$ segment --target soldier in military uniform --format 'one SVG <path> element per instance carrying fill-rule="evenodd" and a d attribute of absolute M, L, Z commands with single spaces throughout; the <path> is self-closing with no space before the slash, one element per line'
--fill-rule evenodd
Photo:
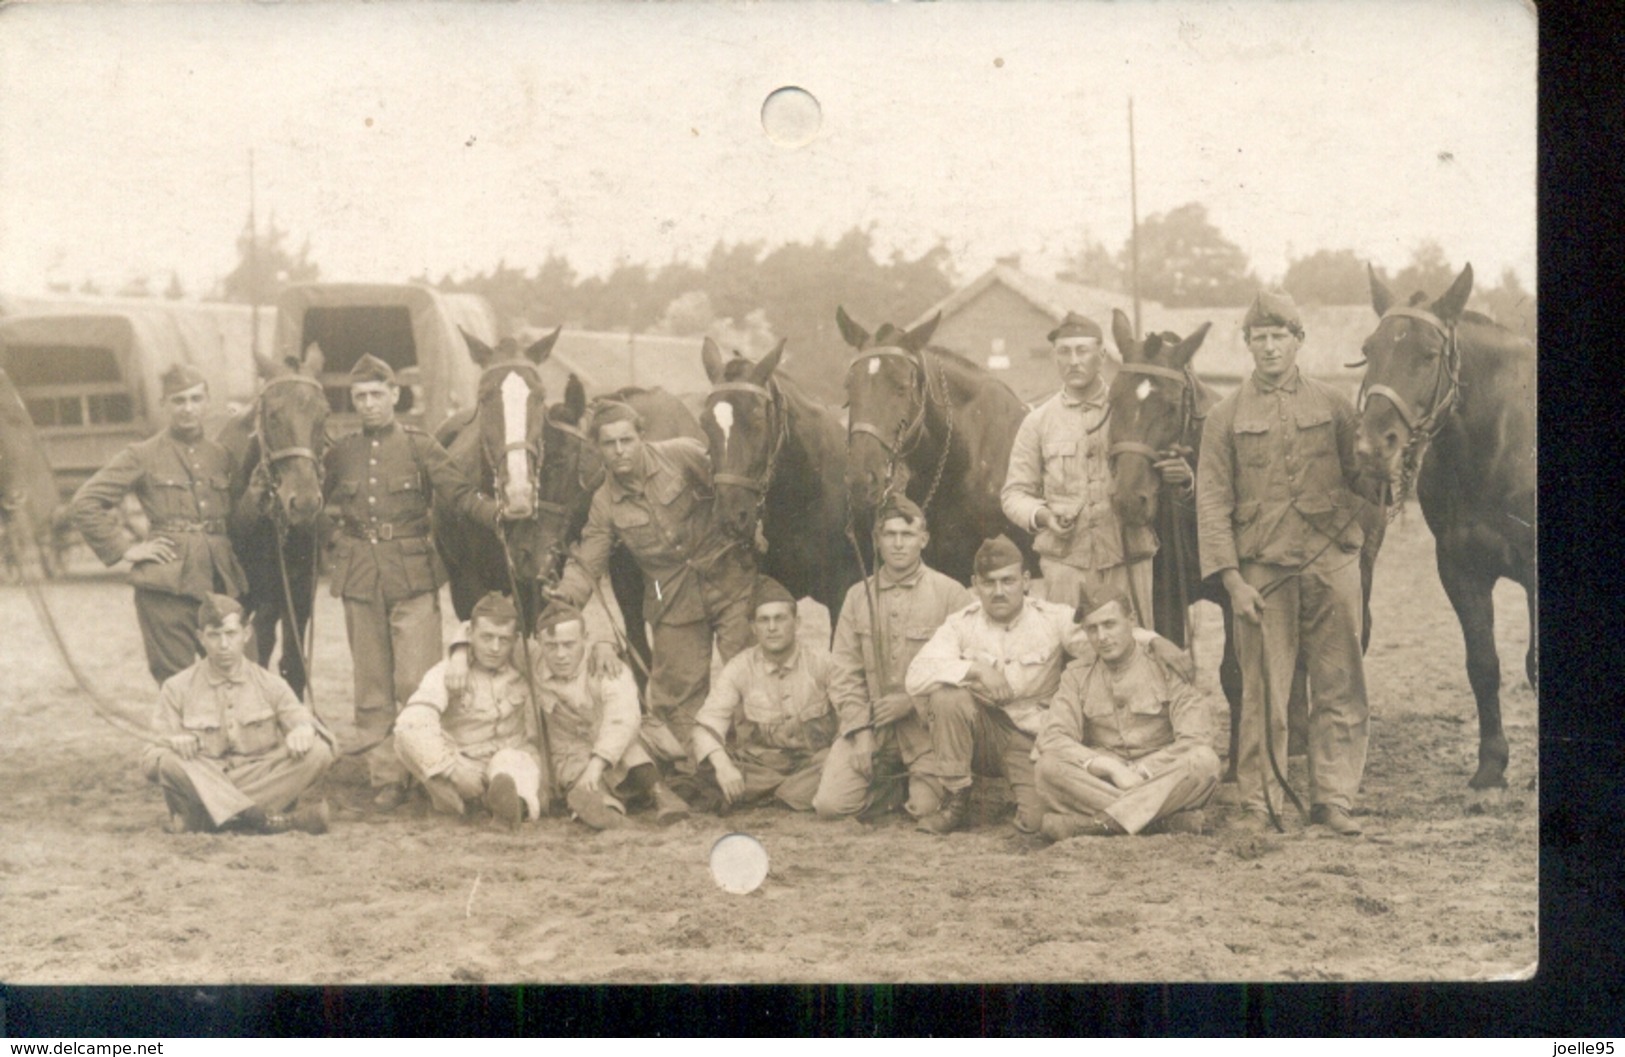
<path fill-rule="evenodd" d="M 109 567 L 124 559 L 132 564 L 130 575 L 149 671 L 159 684 L 192 665 L 203 652 L 197 624 L 199 603 L 212 592 L 241 598 L 248 584 L 226 536 L 230 501 L 229 488 L 236 462 L 224 447 L 203 435 L 203 421 L 209 398 L 207 382 L 196 368 L 178 364 L 161 377 L 162 407 L 169 421 L 166 429 L 147 440 L 130 445 L 80 487 L 69 506 L 71 521 L 98 557 Z M 135 494 L 149 523 L 147 539 L 137 540 L 121 516 L 122 503 L 127 495 Z"/>
<path fill-rule="evenodd" d="M 711 463 L 704 443 L 688 437 L 646 442 L 640 414 L 624 403 L 605 401 L 594 414 L 590 429 L 609 474 L 592 499 L 588 519 L 555 593 L 578 608 L 588 602 L 617 542 L 626 545 L 645 577 L 644 613 L 653 630 L 653 661 L 647 689 L 649 712 L 666 723 L 681 744 L 690 744 L 695 717 L 708 693 L 713 643 L 725 663 L 750 644 L 749 603 L 755 572 L 752 554 L 723 532 L 714 519 Z"/>
<path fill-rule="evenodd" d="M 335 442 L 326 452 L 326 498 L 335 523 L 331 569 L 331 592 L 342 599 L 354 669 L 356 728 L 364 743 L 375 743 L 367 758 L 377 808 L 390 811 L 406 798 L 405 774 L 389 740 L 397 709 L 416 690 L 426 672 L 442 658 L 439 590 L 447 575 L 430 537 L 430 504 L 436 502 L 494 530 L 500 517 L 497 501 L 479 495 L 434 437 L 415 427 L 396 422 L 394 410 L 400 392 L 391 366 L 368 354 L 356 363 L 350 374 L 350 399 L 361 420 L 362 429 Z"/>

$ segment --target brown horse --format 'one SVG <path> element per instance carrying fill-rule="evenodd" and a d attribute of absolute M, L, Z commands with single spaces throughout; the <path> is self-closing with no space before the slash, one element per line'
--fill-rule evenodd
<path fill-rule="evenodd" d="M 301 695 L 308 681 L 305 641 L 312 614 L 316 583 L 317 517 L 322 508 L 322 457 L 328 441 L 326 426 L 329 404 L 318 380 L 323 364 L 321 348 L 312 342 L 301 361 L 290 357 L 280 361 L 259 360 L 256 365 L 264 383 L 253 407 L 227 420 L 216 439 L 235 456 L 237 470 L 231 484 L 233 508 L 227 531 L 248 583 L 244 614 L 253 625 L 259 664 L 267 665 L 281 635 L 280 674 Z"/>
<path fill-rule="evenodd" d="M 6 559 L 18 563 L 20 575 L 29 576 L 28 564 L 37 563 L 42 574 L 53 575 L 58 571 L 56 538 L 62 522 L 55 516 L 59 505 L 59 494 L 45 450 L 18 391 L 4 370 L 0 370 L 0 534 L 7 540 Z"/>
<path fill-rule="evenodd" d="M 886 323 L 872 336 L 838 308 L 837 321 L 846 342 L 857 352 L 845 378 L 849 409 L 846 480 L 853 520 L 866 530 L 885 495 L 901 490 L 926 511 L 932 536 L 923 558 L 932 568 L 969 583 L 975 552 L 983 540 L 1003 533 L 1018 544 L 1031 571 L 1038 570 L 1029 534 L 1010 524 L 999 505 L 1014 437 L 1028 409 L 1009 387 L 974 363 L 944 349 L 927 346 L 940 315 L 905 333 Z M 868 559 L 868 531 L 854 532 Z"/>
<path fill-rule="evenodd" d="M 436 434 L 452 459 L 481 493 L 494 496 L 503 509 L 501 535 L 473 522 L 436 502 L 430 516 L 435 544 L 448 573 L 454 610 L 460 619 L 467 620 L 480 597 L 491 591 L 513 595 L 525 628 L 531 627 L 540 605 L 538 582 L 546 571 L 547 549 L 538 524 L 539 476 L 545 457 L 546 391 L 538 366 L 546 361 L 562 330 L 558 329 L 522 350 L 508 337 L 494 349 L 466 331 L 462 332 L 472 360 L 481 370 L 473 412 L 449 420 Z"/>
<path fill-rule="evenodd" d="M 1535 349 L 1533 344 L 1466 307 L 1474 277 L 1469 263 L 1443 296 L 1429 304 L 1421 293 L 1402 306 L 1372 270 L 1369 281 L 1379 326 L 1363 345 L 1365 372 L 1361 388 L 1362 417 L 1358 449 L 1369 469 L 1393 488 L 1396 502 L 1403 502 L 1413 480 L 1424 518 L 1435 538 L 1437 571 L 1464 633 L 1468 676 L 1479 714 L 1479 767 L 1469 783 L 1473 789 L 1504 786 L 1509 750 L 1502 726 L 1499 692 L 1500 664 L 1494 637 L 1493 587 L 1499 578 L 1513 579 L 1525 589 L 1531 630 L 1525 669 L 1532 688 L 1538 688 L 1537 574 L 1535 513 Z"/>
<path fill-rule="evenodd" d="M 798 597 L 811 597 L 829 609 L 832 630 L 847 589 L 859 579 L 858 563 L 846 541 L 845 432 L 837 411 L 810 398 L 791 378 L 775 373 L 785 348 L 783 341 L 758 363 L 737 354 L 726 363 L 716 343 L 706 337 L 701 360 L 713 385 L 700 420 L 708 441 L 716 493 L 716 517 L 725 530 L 753 542 L 759 525 L 766 547 L 759 567 Z"/>

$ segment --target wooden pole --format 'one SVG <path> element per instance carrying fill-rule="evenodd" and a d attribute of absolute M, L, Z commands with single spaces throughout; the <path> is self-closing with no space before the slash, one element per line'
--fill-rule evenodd
<path fill-rule="evenodd" d="M 250 188 L 250 212 L 249 275 L 251 302 L 251 350 L 256 364 L 259 363 L 261 353 L 259 341 L 259 309 L 260 293 L 257 245 L 257 227 L 254 164 L 254 152 L 249 148 L 248 161 Z"/>
<path fill-rule="evenodd" d="M 1134 333 L 1137 340 L 1141 334 L 1141 307 L 1138 230 L 1137 185 L 1135 149 L 1133 100 L 1131 95 L 1128 100 L 1128 125 L 1131 192 L 1131 285 Z"/>

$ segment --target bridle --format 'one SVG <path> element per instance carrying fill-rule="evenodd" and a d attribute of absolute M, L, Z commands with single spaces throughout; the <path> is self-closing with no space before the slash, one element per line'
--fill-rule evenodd
<path fill-rule="evenodd" d="M 267 483 L 266 494 L 268 499 L 276 499 L 279 478 L 276 472 L 277 464 L 292 459 L 303 459 L 312 462 L 319 481 L 325 480 L 325 468 L 320 452 L 311 446 L 293 445 L 277 448 L 270 448 L 267 418 L 267 397 L 276 386 L 303 385 L 315 388 L 325 403 L 326 398 L 325 389 L 317 379 L 301 374 L 292 374 L 266 380 L 256 405 L 254 430 L 261 450 L 260 462 L 256 472 L 263 472 Z M 274 503 L 273 510 L 280 511 L 281 503 Z M 318 431 L 318 436 L 325 437 L 325 431 Z"/>
<path fill-rule="evenodd" d="M 1391 387 L 1362 380 L 1357 402 L 1358 409 L 1363 415 L 1372 396 L 1379 396 L 1387 400 L 1411 432 L 1401 455 L 1401 477 L 1395 486 L 1389 516 L 1394 517 L 1401 508 L 1413 485 L 1423 452 L 1442 428 L 1460 395 L 1460 351 L 1456 323 L 1446 323 L 1434 313 L 1413 306 L 1395 306 L 1384 313 L 1378 324 L 1394 316 L 1415 319 L 1435 329 L 1444 338 L 1444 349 L 1439 356 L 1431 396 L 1431 406 L 1420 416 L 1407 399 Z M 1352 368 L 1369 367 L 1369 356 L 1347 366 Z"/>
<path fill-rule="evenodd" d="M 714 416 L 715 405 L 723 398 L 735 392 L 755 396 L 763 400 L 768 416 L 768 431 L 771 438 L 764 468 L 760 478 L 724 472 L 714 473 L 712 479 L 714 483 L 740 487 L 755 493 L 758 515 L 773 482 L 779 457 L 788 435 L 788 419 L 778 387 L 769 380 L 767 387 L 746 381 L 719 382 L 707 396 L 705 409 Z"/>
<path fill-rule="evenodd" d="M 1181 418 L 1178 435 L 1183 441 L 1205 416 L 1197 406 L 1196 382 L 1188 367 L 1177 369 L 1149 363 L 1125 362 L 1119 366 L 1119 374 L 1142 375 L 1166 379 L 1176 383 L 1180 390 Z M 1182 454 L 1176 450 L 1159 451 L 1144 443 L 1135 441 L 1119 441 L 1109 445 L 1108 460 L 1115 460 L 1119 455 L 1128 454 L 1142 455 L 1152 462 Z M 1103 422 L 1111 416 L 1110 402 L 1103 418 Z"/>
<path fill-rule="evenodd" d="M 525 438 L 504 443 L 499 450 L 487 444 L 481 430 L 481 448 L 487 463 L 491 468 L 494 480 L 499 481 L 506 464 L 506 456 L 515 451 L 522 451 L 529 455 L 532 480 L 539 498 L 540 488 L 539 478 L 544 452 L 544 430 L 532 441 L 527 427 Z M 516 373 L 527 382 L 527 387 L 533 390 L 540 386 L 541 380 L 536 368 L 527 362 L 505 361 L 485 368 L 480 375 L 477 392 L 485 393 L 487 380 L 501 374 Z M 502 501 L 501 489 L 496 489 L 498 501 Z"/>
<path fill-rule="evenodd" d="M 895 442 L 891 441 L 880 428 L 866 421 L 853 419 L 848 424 L 848 448 L 854 435 L 865 434 L 876 440 L 888 456 L 887 488 L 898 463 L 906 461 L 920 445 L 925 434 L 929 410 L 933 403 L 942 409 L 947 431 L 931 484 L 920 506 L 924 510 L 928 509 L 941 481 L 952 445 L 953 417 L 949 403 L 946 373 L 939 361 L 938 394 L 933 394 L 930 375 L 923 354 L 894 346 L 884 346 L 861 350 L 848 368 L 847 388 L 850 393 L 853 372 L 866 361 L 888 358 L 906 363 L 912 368 L 915 380 L 910 403 L 918 409 L 899 427 Z"/>

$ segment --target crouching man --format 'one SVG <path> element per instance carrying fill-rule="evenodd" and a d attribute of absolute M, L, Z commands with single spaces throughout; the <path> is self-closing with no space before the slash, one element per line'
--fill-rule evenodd
<path fill-rule="evenodd" d="M 1152 829 L 1168 832 L 1200 832 L 1204 821 L 1201 810 L 1219 782 L 1219 760 L 1212 747 L 1213 729 L 1210 702 L 1191 685 L 1188 663 L 1172 644 L 1134 626 L 1130 601 L 1121 590 L 1106 588 L 1082 596 L 1077 613 L 1094 654 L 1071 665 L 1064 673 L 1037 740 L 1036 784 L 1045 809 L 1040 832 L 1052 842 L 1080 835 L 1136 834 Z"/>
<path fill-rule="evenodd" d="M 242 606 L 230 597 L 209 593 L 198 609 L 198 628 L 207 655 L 164 681 L 151 725 L 161 744 L 150 745 L 144 756 L 146 775 L 161 787 L 170 813 L 166 828 L 171 832 L 230 830 L 263 834 L 299 830 L 317 835 L 328 830 L 328 807 L 320 800 L 292 815 L 285 812 L 326 773 L 334 760 L 333 738 L 281 678 L 245 658 Z"/>
<path fill-rule="evenodd" d="M 436 810 L 462 816 L 466 803 L 483 801 L 497 820 L 510 828 L 541 815 L 541 757 L 536 745 L 539 730 L 527 680 L 512 658 L 519 617 L 510 599 L 492 592 L 483 597 L 472 610 L 468 644 L 472 659 L 462 689 L 453 693 L 447 688 L 445 659 L 430 668 L 395 721 L 395 750 L 407 770 L 424 785 Z"/>
<path fill-rule="evenodd" d="M 536 620 L 542 662 L 538 670 L 537 687 L 556 782 L 568 790 L 565 801 L 582 823 L 599 830 L 621 826 L 627 806 L 652 806 L 658 823 L 666 826 L 688 816 L 688 805 L 662 782 L 654 757 L 673 758 L 686 755 L 661 727 L 665 740 L 645 737 L 635 681 L 624 665 L 589 664 L 586 622 L 582 612 L 563 602 L 552 602 Z"/>
<path fill-rule="evenodd" d="M 799 625 L 795 599 L 784 587 L 768 577 L 759 576 L 750 599 L 751 624 L 757 644 L 730 659 L 699 710 L 693 732 L 693 755 L 700 763 L 701 802 L 714 805 L 716 793 L 729 807 L 775 798 L 793 810 L 810 811 L 839 721 L 828 696 L 830 661 L 828 653 L 797 641 Z M 733 749 L 727 749 L 730 730 L 734 732 Z"/>

